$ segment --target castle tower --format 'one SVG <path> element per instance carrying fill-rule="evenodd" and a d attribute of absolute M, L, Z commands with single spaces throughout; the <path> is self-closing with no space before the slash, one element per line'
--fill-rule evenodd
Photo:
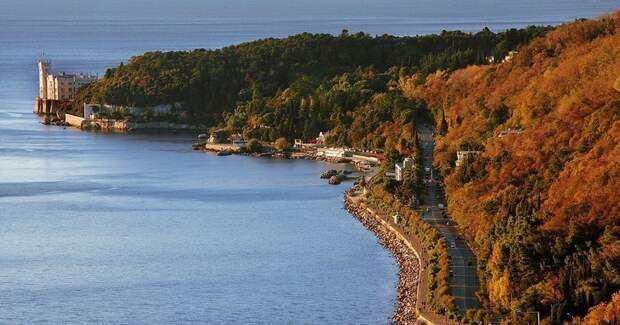
<path fill-rule="evenodd" d="M 41 60 L 38 61 L 39 79 L 39 98 L 44 99 L 48 99 L 47 82 L 47 78 L 49 70 L 49 65 L 50 65 L 49 61 Z"/>

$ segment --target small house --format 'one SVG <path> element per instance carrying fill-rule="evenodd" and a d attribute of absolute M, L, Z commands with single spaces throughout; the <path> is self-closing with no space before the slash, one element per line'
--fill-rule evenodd
<path fill-rule="evenodd" d="M 230 136 L 228 139 L 232 144 L 233 145 L 239 147 L 244 147 L 248 144 L 247 143 L 244 138 L 241 134 L 237 133 Z"/>
<path fill-rule="evenodd" d="M 455 165 L 458 167 L 462 165 L 466 160 L 477 155 L 481 153 L 481 151 L 457 151 L 457 159 Z"/>
<path fill-rule="evenodd" d="M 502 62 L 510 62 L 513 58 L 518 52 L 519 51 L 510 51 L 504 58 Z"/>

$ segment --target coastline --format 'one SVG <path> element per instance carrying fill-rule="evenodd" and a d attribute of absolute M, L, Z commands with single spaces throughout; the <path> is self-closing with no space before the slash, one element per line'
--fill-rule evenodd
<path fill-rule="evenodd" d="M 462 324 L 457 320 L 451 319 L 445 315 L 437 314 L 428 304 L 427 298 L 430 290 L 427 276 L 424 274 L 428 268 L 428 258 L 418 238 L 403 229 L 392 221 L 392 217 L 376 211 L 376 207 L 364 200 L 363 190 L 359 185 L 355 185 L 344 192 L 344 208 L 367 229 L 373 232 L 382 246 L 392 253 L 399 267 L 399 279 L 397 288 L 396 307 L 393 317 L 394 324 L 428 324 L 435 325 L 444 324 L 453 325 Z"/>
<path fill-rule="evenodd" d="M 395 258 L 399 268 L 397 291 L 396 307 L 392 320 L 397 324 L 417 324 L 418 313 L 417 308 L 418 293 L 421 273 L 420 266 L 420 261 L 416 253 L 409 248 L 405 242 L 386 227 L 375 217 L 370 214 L 366 209 L 352 199 L 352 194 L 355 190 L 355 187 L 344 191 L 344 203 L 345 209 L 367 229 L 373 232 L 382 246 L 388 250 Z"/>
<path fill-rule="evenodd" d="M 398 265 L 398 280 L 396 294 L 396 307 L 393 313 L 392 320 L 394 324 L 421 324 L 442 324 L 428 320 L 423 316 L 418 308 L 418 303 L 423 303 L 424 297 L 419 294 L 422 279 L 421 260 L 419 254 L 407 240 L 394 229 L 378 216 L 373 215 L 367 206 L 360 202 L 355 202 L 352 198 L 355 191 L 360 189 L 358 185 L 354 185 L 344 191 L 344 206 L 348 213 L 355 218 L 368 230 L 372 231 L 379 243 L 393 255 Z M 258 158 L 262 157 L 281 158 L 292 160 L 310 160 L 328 163 L 349 163 L 356 167 L 360 167 L 349 159 L 320 157 L 315 155 L 303 154 L 285 155 L 272 152 L 268 153 L 259 153 L 243 152 L 237 146 L 221 144 L 211 145 L 201 143 L 199 147 L 194 145 L 194 149 L 213 153 L 228 152 L 232 154 Z M 157 129 L 161 132 L 172 131 L 169 129 Z M 76 129 L 87 130 L 93 130 L 82 127 Z M 129 131 L 121 131 L 117 133 L 126 133 Z M 140 129 L 146 131 L 151 129 Z M 192 131 L 187 129 L 183 130 Z"/>
<path fill-rule="evenodd" d="M 105 251 L 91 245 L 89 233 L 63 240 L 64 230 L 55 231 L 50 241 L 66 243 L 62 248 L 55 245 L 51 273 L 58 274 L 75 260 L 63 252 L 65 246 L 71 254 L 72 244 L 87 249 L 98 259 L 89 266 L 103 272 L 85 273 L 69 279 L 73 283 L 94 279 L 102 283 L 101 292 L 88 290 L 79 295 L 71 288 L 67 289 L 67 298 L 52 309 L 40 302 L 55 298 L 36 294 L 36 300 L 26 293 L 7 300 L 6 317 L 12 317 L 19 323 L 31 323 L 43 319 L 87 321 L 95 318 L 103 323 L 123 321 L 158 323 L 175 323 L 181 313 L 206 323 L 243 323 L 258 319 L 274 323 L 297 323 L 346 322 L 362 324 L 374 319 L 388 324 L 393 313 L 397 270 L 390 255 L 342 209 L 342 192 L 353 184 L 330 188 L 317 178 L 327 165 L 308 161 L 274 161 L 249 157 L 217 157 L 188 150 L 187 137 L 172 138 L 98 133 L 82 133 L 75 130 L 45 127 L 24 114 L 17 117 L 22 124 L 37 132 L 52 134 L 49 138 L 36 137 L 38 143 L 63 142 L 62 148 L 68 148 L 66 155 L 54 150 L 24 150 L 20 132 L 5 131 L 7 145 L 15 150 L 15 155 L 28 156 L 39 153 L 54 163 L 49 168 L 58 178 L 73 174 L 67 165 L 80 167 L 76 171 L 98 178 L 87 181 L 78 177 L 66 177 L 67 181 L 35 183 L 10 179 L 4 188 L 8 220 L 25 226 L 18 231 L 34 245 L 42 245 L 36 233 L 28 232 L 34 218 L 38 229 L 44 229 L 51 217 L 67 227 L 105 235 Z M 128 286 L 111 283 L 105 270 L 133 270 L 120 280 Z M 34 211 L 36 217 L 25 222 L 18 217 L 33 207 L 48 206 L 54 201 L 55 209 Z M 17 267 L 25 274 L 38 274 L 39 262 L 26 260 Z M 101 309 L 122 307 L 119 316 L 98 313 Z M 225 172 L 239 170 L 231 186 L 223 187 L 218 184 L 232 180 Z M 8 170 L 28 171 L 28 164 L 10 165 Z M 290 217 L 298 207 L 307 207 L 302 218 Z M 225 293 L 225 297 L 214 303 L 212 296 L 204 292 Z M 315 229 L 317 234 L 295 235 L 300 229 Z M 157 261 L 146 264 L 142 257 L 157 254 Z M 134 194 L 138 192 L 145 205 L 137 208 Z M 155 282 L 144 282 L 144 271 L 152 274 Z M 73 316 L 74 309 L 86 310 L 89 314 Z M 237 240 L 229 241 L 221 234 L 234 234 Z M 257 198 L 254 193 L 268 193 L 268 199 Z M 35 314 L 19 313 L 24 308 L 35 310 Z M 68 162 L 75 157 L 84 157 L 84 161 Z M 230 257 L 222 258 L 221 251 L 231 252 Z M 82 215 L 93 216 L 102 222 L 93 223 L 91 218 Z M 28 204 L 12 204 L 26 199 Z M 174 281 L 170 282 L 170 272 L 174 272 Z M 74 195 L 80 190 L 87 195 Z M 231 282 L 237 290 L 231 290 Z"/>
<path fill-rule="evenodd" d="M 424 269 L 421 258 L 411 244 L 390 225 L 370 211 L 368 206 L 361 202 L 353 202 L 353 192 L 360 189 L 358 185 L 354 185 L 343 191 L 344 206 L 348 213 L 355 218 L 368 230 L 372 231 L 380 244 L 394 256 L 398 266 L 398 280 L 396 294 L 396 304 L 392 318 L 393 324 L 433 324 L 443 324 L 443 322 L 431 321 L 422 315 L 418 307 L 419 302 L 424 306 L 424 296 L 420 296 L 420 286 L 422 286 L 422 273 Z M 195 150 L 214 153 L 225 151 L 231 152 L 231 154 L 258 158 L 264 157 L 294 160 L 310 160 L 327 163 L 350 163 L 355 167 L 359 167 L 349 159 L 320 157 L 315 155 L 284 155 L 271 152 L 267 154 L 243 152 L 237 148 L 231 151 L 232 145 L 217 145 L 207 146 L 201 143 L 200 147 L 194 147 Z M 159 129 L 160 132 L 168 133 L 170 129 Z M 118 133 L 127 133 L 127 131 L 122 131 Z M 147 128 L 140 131 L 148 131 Z"/>

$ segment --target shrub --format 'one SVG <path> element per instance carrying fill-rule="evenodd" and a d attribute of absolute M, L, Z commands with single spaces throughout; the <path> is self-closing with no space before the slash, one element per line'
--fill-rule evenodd
<path fill-rule="evenodd" d="M 276 149 L 280 151 L 282 151 L 288 148 L 289 146 L 289 144 L 286 138 L 282 137 L 276 140 L 274 144 Z"/>
<path fill-rule="evenodd" d="M 254 153 L 261 152 L 262 150 L 262 144 L 256 139 L 250 139 L 247 144 L 246 147 L 246 151 L 249 152 Z"/>

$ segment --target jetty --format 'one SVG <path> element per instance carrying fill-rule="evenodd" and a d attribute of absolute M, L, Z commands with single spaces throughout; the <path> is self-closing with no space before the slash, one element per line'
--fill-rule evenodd
<path fill-rule="evenodd" d="M 222 152 L 233 153 L 237 153 L 235 154 L 241 153 L 242 147 L 230 144 L 217 144 L 207 143 L 203 146 L 203 150 L 218 153 Z"/>

